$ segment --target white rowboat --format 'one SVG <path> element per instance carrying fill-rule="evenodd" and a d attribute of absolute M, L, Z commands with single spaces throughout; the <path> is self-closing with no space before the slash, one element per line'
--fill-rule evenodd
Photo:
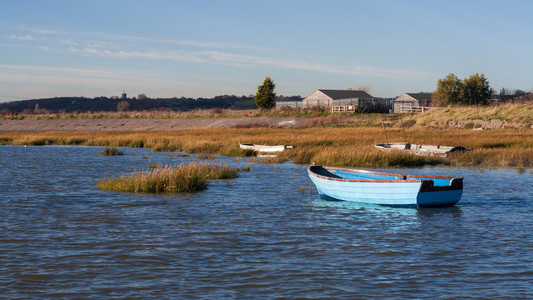
<path fill-rule="evenodd" d="M 285 150 L 286 149 L 290 149 L 294 146 L 276 145 L 273 146 L 269 145 L 247 144 L 245 144 L 239 143 L 241 149 L 245 149 L 252 150 L 259 152 L 280 152 Z"/>

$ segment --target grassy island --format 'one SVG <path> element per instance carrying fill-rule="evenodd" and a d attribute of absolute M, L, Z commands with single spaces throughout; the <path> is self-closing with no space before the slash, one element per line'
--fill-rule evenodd
<path fill-rule="evenodd" d="M 201 191 L 207 187 L 207 180 L 218 179 L 226 179 L 237 178 L 237 171 L 227 165 L 192 162 L 188 164 L 182 164 L 175 166 L 166 166 L 145 171 L 134 172 L 133 174 L 125 175 L 118 177 L 102 179 L 97 184 L 97 188 L 108 190 L 141 193 L 185 193 Z"/>

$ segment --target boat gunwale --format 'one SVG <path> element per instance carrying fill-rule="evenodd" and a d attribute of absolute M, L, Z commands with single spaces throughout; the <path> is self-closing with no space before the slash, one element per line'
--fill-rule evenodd
<path fill-rule="evenodd" d="M 264 148 L 279 148 L 284 147 L 282 148 L 287 148 L 287 146 L 285 145 L 269 145 L 251 144 L 247 144 L 239 143 L 240 147 L 243 146 L 253 148 L 261 147 Z"/>
<path fill-rule="evenodd" d="M 357 182 L 370 183 L 374 182 L 383 183 L 420 183 L 427 180 L 438 179 L 462 179 L 461 177 L 445 176 L 430 176 L 408 175 L 389 173 L 346 168 L 338 167 L 328 167 L 317 165 L 310 165 L 308 168 L 308 173 L 309 173 L 316 177 L 328 180 L 346 182 Z M 335 170 L 352 172 L 357 173 L 374 174 L 397 177 L 406 178 L 424 178 L 422 179 L 413 179 L 379 180 L 365 180 L 357 179 L 335 178 L 328 176 L 322 175 L 315 172 L 312 168 L 322 168 L 326 170 Z"/>
<path fill-rule="evenodd" d="M 287 147 L 284 145 L 267 145 L 251 144 L 240 144 L 244 146 L 257 147 L 274 148 L 283 147 Z"/>

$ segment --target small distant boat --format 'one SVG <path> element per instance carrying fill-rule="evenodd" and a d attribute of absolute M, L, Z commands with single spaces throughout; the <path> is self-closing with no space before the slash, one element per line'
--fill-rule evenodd
<path fill-rule="evenodd" d="M 290 149 L 294 147 L 292 146 L 278 145 L 273 146 L 267 145 L 249 144 L 245 144 L 239 143 L 241 149 L 246 149 L 253 150 L 259 152 L 280 152 L 285 150 L 286 149 Z"/>
<path fill-rule="evenodd" d="M 378 144 L 375 145 L 376 148 L 386 150 L 400 150 L 409 152 L 416 155 L 446 156 L 453 153 L 460 153 L 469 151 L 473 149 L 471 149 L 460 146 L 450 146 L 434 145 L 414 144 L 407 142 L 404 125 L 401 116 L 394 116 L 390 117 L 382 117 L 382 123 L 386 139 L 386 143 Z M 392 120 L 400 120 L 402 127 L 403 134 L 404 138 L 404 143 L 398 142 L 389 143 L 385 123 L 385 119 Z"/>
<path fill-rule="evenodd" d="M 402 143 L 384 143 L 382 144 L 376 144 L 375 147 L 379 149 L 388 150 L 398 150 L 407 151 L 417 155 L 425 155 L 446 156 L 453 153 L 460 153 L 472 150 L 470 149 L 459 146 L 453 146 L 431 145 L 420 144 Z"/>
<path fill-rule="evenodd" d="M 307 172 L 322 198 L 334 200 L 341 200 L 398 207 L 447 207 L 455 205 L 461 199 L 463 187 L 463 177 L 426 176 L 393 174 L 346 168 L 330 167 L 310 165 Z"/>

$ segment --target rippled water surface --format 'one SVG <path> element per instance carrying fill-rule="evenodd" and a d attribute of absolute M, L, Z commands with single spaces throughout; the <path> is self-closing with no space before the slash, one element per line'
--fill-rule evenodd
<path fill-rule="evenodd" d="M 533 298 L 533 175 L 529 169 L 521 174 L 514 170 L 481 170 L 432 168 L 408 170 L 414 174 L 457 175 L 466 177 L 463 198 L 456 207 L 443 209 L 402 209 L 320 200 L 315 192 L 310 196 L 306 166 L 291 164 L 252 164 L 251 170 L 230 181 L 210 181 L 207 191 L 186 195 L 149 195 L 102 191 L 94 187 L 98 179 L 144 169 L 151 163 L 173 164 L 193 159 L 139 149 L 124 148 L 125 156 L 97 156 L 102 147 L 36 147 L 0 146 L 0 294 L 2 298 L 199 298 L 209 299 L 232 298 L 404 298 L 499 298 L 504 299 Z M 220 157 L 220 161 L 244 167 L 249 162 Z"/>

